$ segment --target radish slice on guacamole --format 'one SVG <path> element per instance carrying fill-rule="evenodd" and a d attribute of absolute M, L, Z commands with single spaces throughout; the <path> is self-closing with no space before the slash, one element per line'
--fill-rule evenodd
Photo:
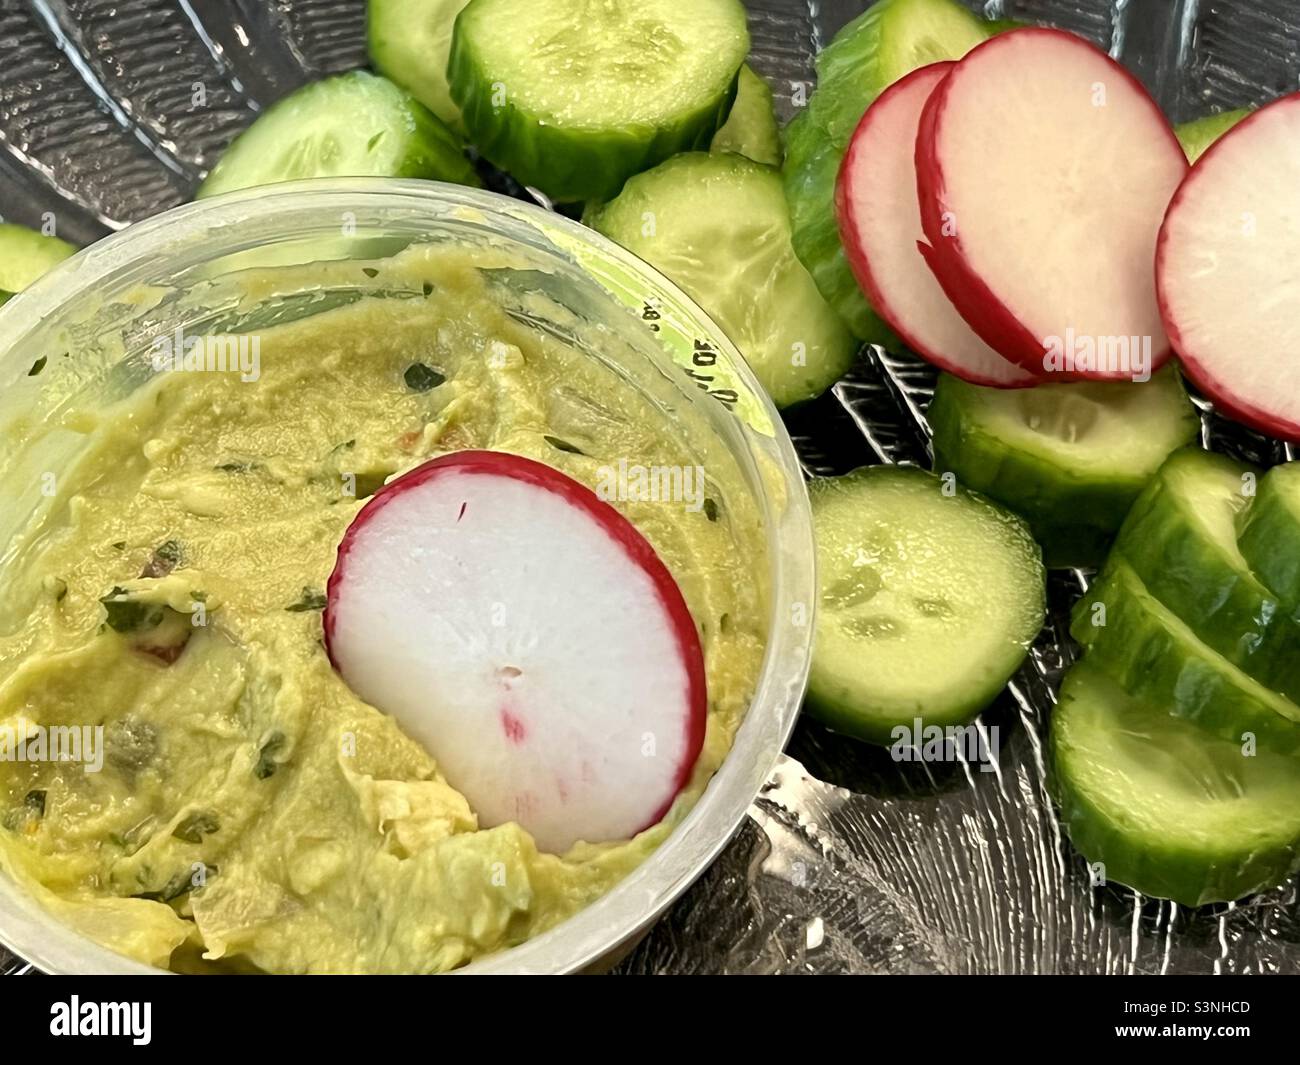
<path fill-rule="evenodd" d="M 327 651 L 344 680 L 366 701 L 391 715 L 432 753 L 450 784 L 466 795 L 484 828 L 515 821 L 531 834 L 541 850 L 564 854 L 574 843 L 625 840 L 660 821 L 689 779 L 704 740 L 707 704 L 703 655 L 694 622 L 670 573 L 638 530 L 590 489 L 543 463 L 509 453 L 466 450 L 429 461 L 388 484 L 361 510 L 344 535 L 329 583 L 324 623 Z"/>

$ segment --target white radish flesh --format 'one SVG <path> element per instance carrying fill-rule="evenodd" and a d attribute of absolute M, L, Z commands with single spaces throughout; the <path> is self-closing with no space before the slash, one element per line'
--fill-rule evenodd
<path fill-rule="evenodd" d="M 531 833 L 541 850 L 562 854 L 578 841 L 624 840 L 659 821 L 689 778 L 702 744 L 707 706 L 702 655 L 694 624 L 673 578 L 639 531 L 589 489 L 550 467 L 516 455 L 471 450 L 435 459 L 385 486 L 360 512 L 343 539 L 329 584 L 324 633 L 331 658 L 348 684 L 366 701 L 395 717 L 434 757 L 449 783 L 465 794 L 484 828 L 515 821 Z"/>
<path fill-rule="evenodd" d="M 956 308 L 989 345 L 1030 372 L 1065 379 L 1141 378 L 1168 359 L 1169 349 L 1156 301 L 1153 268 L 1156 237 L 1165 209 L 1189 165 L 1168 121 L 1135 78 L 1100 50 L 1069 32 L 1029 27 L 1002 34 L 973 49 L 934 90 L 922 115 L 916 145 L 918 188 L 928 263 Z"/>
<path fill-rule="evenodd" d="M 1294 441 L 1300 440 L 1300 93 L 1268 105 L 1233 128 L 1203 154 L 1173 198 L 1161 231 L 1157 257 L 1157 282 L 1164 323 L 1187 375 L 1225 412 L 1262 431 Z"/>
<path fill-rule="evenodd" d="M 935 365 L 972 383 L 1000 387 L 1027 387 L 1038 378 L 998 354 L 977 335 L 955 309 L 916 247 L 923 236 L 918 200 L 914 152 L 919 118 L 930 93 L 956 64 L 945 61 L 915 70 L 891 86 L 869 107 L 851 139 L 838 178 L 836 194 L 840 231 L 849 263 L 871 305 L 918 355 Z"/>

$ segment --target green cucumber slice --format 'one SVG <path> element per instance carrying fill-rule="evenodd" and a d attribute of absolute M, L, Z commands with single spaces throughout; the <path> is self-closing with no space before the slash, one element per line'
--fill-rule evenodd
<path fill-rule="evenodd" d="M 745 64 L 740 70 L 735 101 L 725 123 L 714 136 L 710 146 L 710 151 L 724 151 L 742 155 L 758 163 L 778 167 L 782 164 L 782 151 L 779 130 L 775 113 L 772 90 L 765 80 Z"/>
<path fill-rule="evenodd" d="M 1116 540 L 1114 551 L 1123 556 L 1151 594 L 1185 622 L 1201 641 L 1264 685 L 1296 701 L 1300 700 L 1300 627 L 1254 573 L 1237 545 L 1237 516 L 1246 510 L 1256 489 L 1257 470 L 1220 455 L 1189 447 L 1172 455 L 1160 469 L 1132 509 Z"/>
<path fill-rule="evenodd" d="M 1241 745 L 1250 733 L 1265 748 L 1287 755 L 1300 753 L 1300 707 L 1254 680 L 1202 642 L 1187 625 L 1150 593 L 1140 578 L 1121 556 L 1113 554 L 1103 575 L 1075 607 L 1070 634 L 1087 648 L 1087 659 L 1139 699 L 1187 719 L 1215 736 Z"/>
<path fill-rule="evenodd" d="M 23 226 L 11 223 L 0 223 L 0 305 L 12 295 L 28 287 L 60 262 L 74 254 L 78 250 L 75 246 L 57 237 L 49 236 Z"/>
<path fill-rule="evenodd" d="M 1217 139 L 1242 120 L 1252 113 L 1252 109 L 1242 108 L 1207 116 L 1175 126 L 1174 131 L 1188 158 L 1189 162 L 1194 163 Z"/>
<path fill-rule="evenodd" d="M 446 73 L 455 18 L 470 0 L 369 0 L 367 7 L 367 41 L 369 58 L 376 71 L 410 93 L 451 129 L 461 129 L 461 113 L 452 98 Z"/>
<path fill-rule="evenodd" d="M 604 200 L 615 196 L 629 176 L 649 168 L 680 151 L 705 148 L 732 108 L 739 69 L 750 49 L 745 10 L 739 0 L 610 0 L 577 3 L 567 0 L 475 0 L 456 20 L 448 71 L 453 99 L 461 107 L 466 128 L 482 154 L 518 179 L 560 201 Z"/>
<path fill-rule="evenodd" d="M 1244 513 L 1238 544 L 1243 557 L 1293 618 L 1300 618 L 1300 461 L 1275 466 L 1259 480 L 1254 501 Z"/>
<path fill-rule="evenodd" d="M 959 482 L 1003 504 L 1027 519 L 1043 550 L 1048 567 L 1100 565 L 1110 543 L 1136 498 L 1170 453 L 1196 439 L 1201 423 L 1175 369 L 1167 366 L 1146 382 L 1095 382 L 1046 384 L 1030 389 L 999 389 L 975 385 L 941 373 L 927 414 L 933 435 L 936 472 L 954 472 Z"/>
<path fill-rule="evenodd" d="M 989 36 L 988 25 L 952 0 L 880 0 L 843 28 L 817 58 L 818 85 L 805 108 L 786 128 L 785 186 L 792 220 L 794 249 L 812 275 L 823 296 L 839 312 L 858 339 L 896 347 L 899 341 L 872 309 L 858 287 L 841 246 L 834 205 L 836 177 L 849 140 L 869 104 L 889 85 L 914 69 L 939 61 L 958 59 Z"/>
<path fill-rule="evenodd" d="M 587 223 L 656 267 L 702 306 L 737 346 L 777 406 L 788 406 L 820 395 L 847 371 L 856 354 L 856 342 L 823 299 L 790 247 L 789 222 L 779 176 L 775 170 L 734 154 L 685 153 L 630 179 L 615 200 L 587 212 Z"/>
<path fill-rule="evenodd" d="M 386 79 L 360 70 L 305 85 L 271 106 L 235 139 L 198 189 L 197 197 L 206 197 L 244 188 L 297 179 L 340 176 L 416 177 L 475 185 L 480 183 L 455 134 L 409 94 Z"/>
<path fill-rule="evenodd" d="M 969 722 L 994 699 L 1023 660 L 1044 619 L 1045 576 L 1037 547 L 1022 521 L 988 501 L 958 488 L 953 495 L 939 478 L 913 467 L 873 466 L 836 478 L 813 480 L 811 489 L 820 589 L 808 712 L 839 731 L 877 743 L 890 744 L 895 727 L 911 730 L 915 719 L 941 727 Z"/>
<path fill-rule="evenodd" d="M 1261 751 L 1246 757 L 1240 744 L 1219 740 L 1156 706 L 1131 697 L 1086 659 L 1067 673 L 1049 728 L 1054 787 L 1065 827 L 1075 848 L 1100 869 L 1106 881 L 1125 884 L 1146 895 L 1170 899 L 1187 906 L 1232 901 L 1283 881 L 1300 866 L 1300 760 Z"/>

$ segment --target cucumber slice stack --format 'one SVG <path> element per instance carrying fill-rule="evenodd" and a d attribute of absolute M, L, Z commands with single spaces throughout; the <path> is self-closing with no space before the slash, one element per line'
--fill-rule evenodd
<path fill-rule="evenodd" d="M 954 472 L 959 482 L 1000 502 L 1027 519 L 1041 545 L 1047 566 L 1098 566 L 1136 498 L 1170 453 L 1195 440 L 1200 422 L 1175 369 L 1168 366 L 1143 383 L 1113 382 L 1061 383 L 1011 390 L 972 385 L 948 374 L 941 375 L 927 416 L 933 433 L 936 472 Z"/>
<path fill-rule="evenodd" d="M 871 102 L 887 87 L 912 70 L 942 60 L 957 60 L 990 35 L 989 26 L 953 0 L 880 0 L 843 28 L 817 58 L 818 87 L 786 130 L 785 188 L 790 207 L 795 251 L 810 272 L 823 296 L 841 315 L 859 340 L 895 346 L 898 338 L 873 311 L 856 282 L 842 248 L 834 207 L 835 181 L 851 135 Z"/>
<path fill-rule="evenodd" d="M 1152 595 L 1188 624 L 1199 640 L 1255 679 L 1293 700 L 1300 699 L 1300 627 L 1252 570 L 1237 542 L 1236 521 L 1252 502 L 1258 471 L 1225 457 L 1190 447 L 1171 456 L 1134 506 L 1116 541 L 1115 553 L 1127 561 Z"/>
<path fill-rule="evenodd" d="M 1278 883 L 1300 867 L 1300 760 L 1261 750 L 1247 757 L 1241 744 L 1215 738 L 1191 724 L 1131 695 L 1087 658 L 1066 675 L 1052 720 L 1050 737 L 1054 783 L 1063 821 L 1076 848 L 1091 862 L 1099 864 L 1103 879 L 1190 906 L 1235 899 Z"/>
<path fill-rule="evenodd" d="M 685 153 L 630 179 L 617 198 L 587 213 L 586 222 L 657 268 L 701 305 L 733 341 L 777 406 L 785 407 L 820 395 L 848 370 L 856 353 L 856 342 L 823 299 L 791 248 L 788 217 L 778 172 L 733 153 Z"/>
<path fill-rule="evenodd" d="M 809 685 L 808 711 L 834 729 L 875 743 L 890 744 L 896 728 L 957 725 L 970 721 L 996 697 L 1024 658 L 1044 619 L 1046 579 L 1037 547 L 1022 521 L 981 497 L 959 489 L 954 492 L 940 478 L 912 467 L 876 466 L 811 483 L 820 586 L 814 658 Z"/>
<path fill-rule="evenodd" d="M 1286 755 L 1300 754 L 1300 707 L 1254 680 L 1202 642 L 1180 617 L 1157 600 L 1122 556 L 1114 556 L 1104 576 L 1075 607 L 1071 633 L 1087 649 L 1088 661 L 1112 677 L 1136 697 L 1201 726 L 1209 733 L 1242 745 L 1253 736 L 1260 745 Z"/>
<path fill-rule="evenodd" d="M 1173 453 L 1153 478 L 1126 519 L 1100 579 L 1076 606 L 1070 633 L 1085 647 L 1085 657 L 1066 680 L 1051 726 L 1058 798 L 1074 845 L 1091 861 L 1103 863 L 1107 879 L 1190 905 L 1227 901 L 1271 885 L 1296 868 L 1300 823 L 1300 626 L 1250 560 L 1295 552 L 1300 527 L 1279 519 L 1277 488 L 1292 477 L 1284 466 L 1258 480 L 1256 470 L 1224 457 L 1190 448 Z"/>
<path fill-rule="evenodd" d="M 452 94 L 472 140 L 486 157 L 518 179 L 560 201 L 604 200 L 616 195 L 626 179 L 681 151 L 705 148 L 732 108 L 739 69 L 750 49 L 745 10 L 739 0 L 603 0 L 599 3 L 558 3 L 535 0 L 476 0 L 457 17 L 448 68 Z"/>
<path fill-rule="evenodd" d="M 197 196 L 206 197 L 249 187 L 296 179 L 339 176 L 418 177 L 478 186 L 479 181 L 455 134 L 409 94 L 386 79 L 360 70 L 305 85 L 273 105 L 233 142 L 199 188 Z"/>

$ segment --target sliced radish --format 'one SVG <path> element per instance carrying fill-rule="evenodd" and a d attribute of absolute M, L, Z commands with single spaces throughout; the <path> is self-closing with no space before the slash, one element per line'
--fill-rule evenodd
<path fill-rule="evenodd" d="M 1038 379 L 991 349 L 960 316 L 919 253 L 918 245 L 923 236 L 918 200 L 914 151 L 919 117 L 932 91 L 956 64 L 944 62 L 923 67 L 900 79 L 879 96 L 867 110 L 850 141 L 836 185 L 837 216 L 848 261 L 871 304 L 914 352 L 933 364 L 972 383 L 1002 387 L 1026 387 Z"/>
<path fill-rule="evenodd" d="M 1069 33 L 1028 27 L 999 35 L 973 49 L 933 91 L 923 110 L 916 143 L 918 194 L 926 239 L 922 251 L 945 292 L 969 324 L 992 348 L 1030 372 L 1065 379 L 1135 378 L 1159 367 L 1170 355 L 1156 300 L 1152 266 L 1160 220 L 1188 165 L 1170 125 L 1136 79 L 1096 47 Z"/>
<path fill-rule="evenodd" d="M 392 715 L 433 754 L 449 783 L 466 795 L 484 827 L 515 821 L 531 833 L 542 850 L 561 854 L 577 841 L 625 840 L 660 820 L 689 778 L 703 742 L 707 704 L 703 660 L 696 629 L 677 585 L 648 542 L 626 519 L 587 488 L 549 466 L 509 453 L 465 451 L 432 460 L 387 485 L 363 508 L 345 534 L 329 584 L 324 624 L 328 654 L 346 681 L 364 700 Z"/>
<path fill-rule="evenodd" d="M 1156 262 L 1157 284 L 1165 327 L 1188 375 L 1220 408 L 1254 428 L 1294 441 L 1300 439 L 1300 93 L 1277 100 L 1240 123 L 1205 152 L 1176 193 L 1161 229 Z"/>

